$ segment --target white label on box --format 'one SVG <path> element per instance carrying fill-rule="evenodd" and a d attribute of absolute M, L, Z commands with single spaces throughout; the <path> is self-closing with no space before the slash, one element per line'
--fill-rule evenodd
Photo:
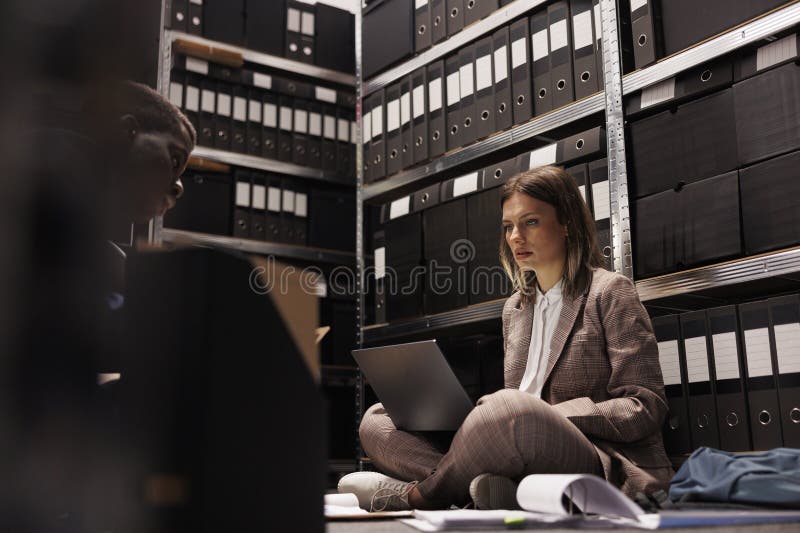
<path fill-rule="evenodd" d="M 491 55 L 486 55 L 476 60 L 476 91 L 481 91 L 492 86 L 492 68 Z"/>
<path fill-rule="evenodd" d="M 774 331 L 778 370 L 779 374 L 800 373 L 800 323 L 789 323 L 774 326 Z"/>
<path fill-rule="evenodd" d="M 532 53 L 534 62 L 535 62 L 548 56 L 549 48 L 547 30 L 546 29 L 534 33 L 532 37 Z"/>
<path fill-rule="evenodd" d="M 284 189 L 282 192 L 282 211 L 287 212 L 294 213 L 295 197 L 295 192 L 293 191 Z"/>
<path fill-rule="evenodd" d="M 317 100 L 323 101 L 329 103 L 335 104 L 337 99 L 335 90 L 329 89 L 324 87 L 316 86 L 315 89 L 315 96 Z"/>
<path fill-rule="evenodd" d="M 276 187 L 268 187 L 268 197 L 267 210 L 275 212 L 281 212 L 281 190 Z"/>
<path fill-rule="evenodd" d="M 332 140 L 336 140 L 336 121 L 335 117 L 328 115 L 324 115 L 323 122 L 323 136 L 327 139 Z M 371 141 L 371 113 L 364 116 L 364 134 L 365 136 L 364 143 Z"/>
<path fill-rule="evenodd" d="M 290 7 L 287 11 L 287 30 L 293 32 L 300 33 L 300 11 Z"/>
<path fill-rule="evenodd" d="M 746 358 L 748 377 L 772 376 L 773 374 L 768 328 L 757 328 L 757 329 L 744 330 Z"/>
<path fill-rule="evenodd" d="M 462 99 L 471 96 L 474 91 L 474 67 L 472 63 L 462 66 L 459 70 L 460 94 Z"/>
<path fill-rule="evenodd" d="M 217 114 L 226 117 L 231 117 L 231 96 L 227 94 L 223 93 L 217 93 Z"/>
<path fill-rule="evenodd" d="M 387 132 L 392 132 L 400 127 L 400 99 L 390 101 L 387 105 Z"/>
<path fill-rule="evenodd" d="M 262 118 L 261 113 L 262 109 L 262 105 L 260 101 L 253 100 L 249 100 L 249 108 L 248 117 L 250 121 L 258 123 L 262 123 Z"/>
<path fill-rule="evenodd" d="M 473 173 L 473 174 L 462 176 L 454 179 L 453 186 L 453 197 L 457 197 L 477 191 L 478 187 L 478 173 Z"/>
<path fill-rule="evenodd" d="M 428 4 L 428 0 L 415 0 L 415 9 L 420 9 L 420 8 L 425 6 Z"/>
<path fill-rule="evenodd" d="M 209 65 L 207 61 L 199 59 L 192 57 L 186 57 L 185 66 L 187 71 L 194 72 L 204 75 L 208 75 Z"/>
<path fill-rule="evenodd" d="M 443 105 L 442 96 L 442 78 L 436 78 L 430 82 L 428 88 L 429 88 L 428 101 L 429 112 L 433 112 L 441 109 Z M 415 118 L 424 113 L 424 105 L 420 105 L 421 113 L 417 115 L 416 98 L 416 93 L 415 95 L 414 114 Z M 424 85 L 419 87 L 424 91 Z M 422 102 L 424 102 L 423 98 Z"/>
<path fill-rule="evenodd" d="M 424 115 L 425 111 L 424 107 L 425 97 L 425 89 L 424 85 L 419 85 L 413 89 L 412 95 L 413 97 L 413 106 L 412 111 L 414 119 Z"/>
<path fill-rule="evenodd" d="M 532 151 L 530 154 L 529 170 L 543 166 L 554 164 L 556 162 L 557 150 L 557 142 Z"/>
<path fill-rule="evenodd" d="M 729 332 L 712 335 L 712 342 L 714 354 L 714 362 L 717 380 L 735 379 L 739 379 L 740 375 L 738 354 L 736 336 L 734 332 Z"/>
<path fill-rule="evenodd" d="M 258 185 L 254 184 L 252 188 L 252 206 L 254 209 L 258 209 L 262 210 L 265 209 L 266 201 L 266 187 L 263 185 Z"/>
<path fill-rule="evenodd" d="M 269 103 L 263 103 L 263 126 L 270 128 L 277 128 L 277 105 Z"/>
<path fill-rule="evenodd" d="M 587 47 L 592 46 L 594 43 L 592 27 L 592 10 L 587 10 L 578 14 L 573 17 L 573 29 L 574 49 L 577 50 Z"/>
<path fill-rule="evenodd" d="M 383 134 L 383 107 L 384 106 L 380 105 L 372 110 L 372 139 L 377 138 Z"/>
<path fill-rule="evenodd" d="M 512 70 L 520 66 L 525 64 L 527 61 L 527 56 L 525 43 L 525 39 L 522 38 L 517 40 L 512 43 Z"/>
<path fill-rule="evenodd" d="M 411 196 L 408 196 L 391 202 L 390 207 L 390 214 L 389 216 L 390 220 L 406 215 L 410 212 Z"/>
<path fill-rule="evenodd" d="M 494 84 L 504 80 L 508 77 L 508 69 L 507 46 L 503 46 L 494 52 Z"/>
<path fill-rule="evenodd" d="M 592 188 L 594 211 L 596 221 L 607 219 L 610 217 L 610 194 L 609 181 L 605 180 L 592 184 Z"/>
<path fill-rule="evenodd" d="M 209 113 L 215 113 L 215 93 L 212 91 L 203 89 L 202 92 L 202 99 L 201 101 L 202 111 Z"/>
<path fill-rule="evenodd" d="M 233 110 L 233 114 L 234 120 L 243 122 L 247 120 L 247 100 L 241 97 L 234 97 Z"/>
<path fill-rule="evenodd" d="M 170 82 L 169 99 L 171 103 L 175 106 L 179 108 L 183 108 L 183 85 L 179 83 L 174 82 Z"/>
<path fill-rule="evenodd" d="M 658 342 L 659 362 L 661 367 L 664 385 L 673 385 L 680 384 L 681 380 L 678 343 L 677 340 L 666 341 Z"/>
<path fill-rule="evenodd" d="M 631 0 L 630 8 L 632 13 L 638 9 L 646 5 L 648 0 Z"/>
<path fill-rule="evenodd" d="M 401 95 L 400 102 L 400 108 L 401 124 L 406 125 L 411 119 L 411 97 L 409 92 L 406 92 Z"/>
<path fill-rule="evenodd" d="M 375 275 L 376 280 L 385 278 L 386 273 L 386 264 L 385 259 L 386 251 L 385 247 L 374 249 Z"/>
<path fill-rule="evenodd" d="M 556 51 L 567 46 L 568 42 L 567 26 L 566 19 L 555 22 L 550 25 L 550 46 L 552 51 Z"/>
<path fill-rule="evenodd" d="M 311 112 L 313 113 L 309 113 L 309 134 L 313 136 L 322 136 L 322 114 Z"/>
<path fill-rule="evenodd" d="M 292 121 L 293 109 L 288 107 L 280 106 L 280 113 L 279 120 L 280 128 L 286 131 L 292 131 Z"/>
<path fill-rule="evenodd" d="M 296 193 L 295 200 L 295 205 L 294 214 L 299 217 L 307 217 L 307 195 L 304 193 Z"/>
<path fill-rule="evenodd" d="M 250 193 L 251 187 L 250 183 L 242 182 L 236 182 L 236 205 L 240 207 L 250 207 Z"/>
<path fill-rule="evenodd" d="M 186 90 L 186 110 L 196 112 L 199 110 L 199 92 L 198 88 L 193 86 L 187 85 Z"/>
<path fill-rule="evenodd" d="M 585 203 L 586 199 L 586 187 L 585 185 L 581 185 L 578 187 L 581 195 Z"/>
<path fill-rule="evenodd" d="M 797 45 L 797 35 L 793 34 L 768 44 L 757 49 L 756 67 L 759 71 L 787 60 L 795 58 L 798 54 Z"/>
<path fill-rule="evenodd" d="M 687 338 L 684 342 L 687 365 L 687 373 L 689 383 L 705 382 L 710 381 L 706 340 L 706 336 L 700 337 Z"/>
<path fill-rule="evenodd" d="M 303 12 L 302 15 L 301 28 L 301 32 L 305 35 L 314 36 L 315 32 L 314 30 L 315 22 L 315 18 L 314 13 L 307 12 Z"/>
<path fill-rule="evenodd" d="M 269 90 L 272 88 L 272 80 L 271 76 L 256 72 L 253 72 L 253 85 L 257 87 Z"/>
<path fill-rule="evenodd" d="M 190 2 L 191 3 L 197 5 L 203 5 L 203 0 L 189 0 Z"/>
<path fill-rule="evenodd" d="M 308 112 L 304 110 L 298 109 L 294 109 L 294 131 L 298 133 L 306 134 L 308 131 Z"/>
<path fill-rule="evenodd" d="M 338 141 L 345 142 L 349 141 L 348 135 L 349 135 L 350 124 L 348 120 L 344 119 L 338 119 L 338 128 L 337 135 Z"/>
<path fill-rule="evenodd" d="M 454 105 L 460 101 L 460 77 L 459 72 L 455 72 L 447 76 L 446 89 L 447 96 L 446 100 L 448 106 Z"/>
<path fill-rule="evenodd" d="M 675 78 L 670 78 L 654 85 L 643 89 L 641 93 L 640 104 L 641 109 L 643 109 L 674 98 L 675 94 Z"/>
<path fill-rule="evenodd" d="M 593 6 L 594 16 L 595 40 L 597 43 L 598 50 L 602 47 L 601 41 L 602 39 L 602 29 L 601 10 L 599 2 Z"/>
<path fill-rule="evenodd" d="M 357 125 L 356 121 L 350 121 L 350 143 L 353 144 L 357 144 Z"/>

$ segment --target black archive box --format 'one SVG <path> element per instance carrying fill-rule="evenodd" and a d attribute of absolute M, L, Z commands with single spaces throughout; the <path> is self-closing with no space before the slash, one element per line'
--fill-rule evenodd
<path fill-rule="evenodd" d="M 167 212 L 164 218 L 164 226 L 166 227 L 219 235 L 229 235 L 231 223 L 232 189 L 231 176 L 227 174 L 201 173 L 189 171 L 181 178 L 185 191 L 184 196 L 177 204 L 175 208 Z"/>
<path fill-rule="evenodd" d="M 372 76 L 394 63 L 412 55 L 414 51 L 414 12 L 412 0 L 385 0 L 371 5 L 364 11 L 362 35 L 363 43 L 363 74 L 365 78 Z"/>

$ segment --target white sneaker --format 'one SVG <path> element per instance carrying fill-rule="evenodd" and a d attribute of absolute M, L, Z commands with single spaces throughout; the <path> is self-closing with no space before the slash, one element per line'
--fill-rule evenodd
<path fill-rule="evenodd" d="M 338 483 L 338 493 L 355 493 L 360 507 L 371 512 L 410 510 L 411 506 L 408 502 L 408 493 L 418 482 L 404 482 L 376 472 L 356 472 L 343 476 Z"/>
<path fill-rule="evenodd" d="M 474 478 L 470 484 L 469 492 L 476 509 L 486 510 L 497 509 L 505 509 L 509 510 L 520 509 L 516 496 L 518 484 L 508 477 L 485 473 Z"/>

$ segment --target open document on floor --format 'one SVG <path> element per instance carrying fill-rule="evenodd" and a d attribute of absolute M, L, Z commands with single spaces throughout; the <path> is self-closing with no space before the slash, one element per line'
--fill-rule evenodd
<path fill-rule="evenodd" d="M 608 528 L 613 527 L 636 528 L 651 530 L 682 527 L 779 522 L 800 522 L 800 511 L 669 511 L 656 514 L 648 514 L 616 488 L 602 478 L 586 474 L 537 474 L 525 477 L 517 489 L 517 499 L 522 511 L 504 510 L 483 511 L 479 510 L 415 511 L 413 519 L 403 520 L 404 523 L 421 531 L 439 531 L 453 529 L 473 529 L 507 527 L 530 528 L 554 527 L 563 528 Z"/>

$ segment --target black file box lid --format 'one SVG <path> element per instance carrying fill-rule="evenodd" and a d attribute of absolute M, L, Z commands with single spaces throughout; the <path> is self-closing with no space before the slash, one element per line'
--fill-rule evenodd
<path fill-rule="evenodd" d="M 177 202 L 176 207 L 165 214 L 164 221 L 164 227 L 220 235 L 230 235 L 231 209 L 233 204 L 231 176 L 226 174 L 200 173 L 187 172 L 182 178 L 185 193 L 183 198 Z"/>
<path fill-rule="evenodd" d="M 629 142 L 631 149 L 628 158 L 631 163 L 631 173 L 629 181 L 632 197 L 639 198 L 667 190 L 674 187 L 675 177 L 673 171 L 675 157 L 680 149 L 675 117 L 675 113 L 665 111 L 650 117 L 631 122 L 629 129 Z"/>
<path fill-rule="evenodd" d="M 315 21 L 315 62 L 318 66 L 344 72 L 355 73 L 355 22 L 354 15 L 348 11 L 321 3 L 317 3 Z"/>
<path fill-rule="evenodd" d="M 369 6 L 363 16 L 362 38 L 363 48 L 363 67 L 364 77 L 370 77 L 394 63 L 412 55 L 414 51 L 414 9 L 411 0 L 385 0 Z"/>
<path fill-rule="evenodd" d="M 794 150 L 800 149 L 800 65 L 790 63 L 734 85 L 733 89 L 735 105 L 736 129 L 740 165 L 744 165 Z"/>
<path fill-rule="evenodd" d="M 800 152 L 793 152 L 749 167 L 741 170 L 742 215 L 745 252 L 751 254 L 794 245 L 800 242 L 800 180 L 798 174 L 800 167 Z"/>

